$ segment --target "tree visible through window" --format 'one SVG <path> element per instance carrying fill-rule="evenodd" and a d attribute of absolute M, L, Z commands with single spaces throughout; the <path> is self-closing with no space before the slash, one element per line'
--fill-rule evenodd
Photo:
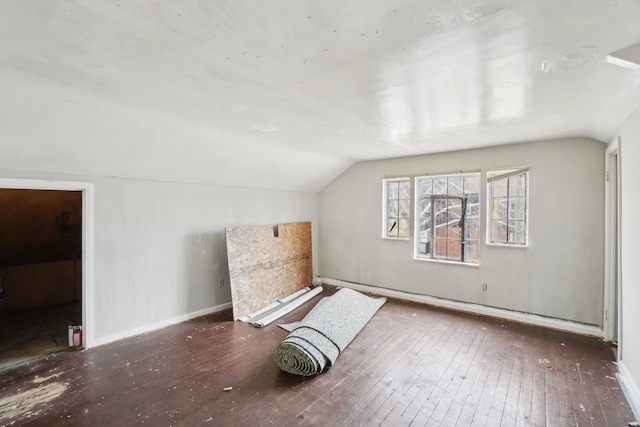
<path fill-rule="evenodd" d="M 397 179 L 387 179 L 383 180 L 384 205 L 384 214 L 383 225 L 385 228 L 383 232 L 383 237 L 394 238 L 408 238 L 410 235 L 410 209 L 411 203 L 410 178 L 399 178 Z"/>
<path fill-rule="evenodd" d="M 488 198 L 490 211 L 487 243 L 511 245 L 527 245 L 528 190 L 528 168 L 515 168 L 487 172 Z"/>
<path fill-rule="evenodd" d="M 431 177 L 416 177 L 416 220 L 418 232 L 416 254 L 417 258 L 475 263 L 479 262 L 480 206 L 479 190 L 480 186 L 480 177 L 479 173 Z"/>

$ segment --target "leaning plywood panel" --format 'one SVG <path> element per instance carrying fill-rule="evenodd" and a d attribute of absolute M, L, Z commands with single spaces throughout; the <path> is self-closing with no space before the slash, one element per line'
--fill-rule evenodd
<path fill-rule="evenodd" d="M 226 235 L 234 320 L 244 315 L 255 311 L 277 300 L 308 286 L 311 282 L 313 273 L 312 261 L 311 222 L 285 224 L 226 228 Z"/>

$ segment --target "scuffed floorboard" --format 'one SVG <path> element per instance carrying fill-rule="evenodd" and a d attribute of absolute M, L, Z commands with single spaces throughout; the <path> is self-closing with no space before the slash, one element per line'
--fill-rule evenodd
<path fill-rule="evenodd" d="M 30 383 L 24 384 L 24 388 L 15 394 L 4 397 L 0 397 L 0 422 L 19 419 L 23 420 L 38 416 L 47 406 L 62 395 L 66 390 L 69 384 L 60 382 L 55 380 L 60 374 L 55 374 L 44 378 L 36 376 Z"/>

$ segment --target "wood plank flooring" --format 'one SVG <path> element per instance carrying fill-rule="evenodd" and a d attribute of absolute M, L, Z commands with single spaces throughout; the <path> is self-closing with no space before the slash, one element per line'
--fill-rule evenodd
<path fill-rule="evenodd" d="M 309 379 L 280 372 L 273 359 L 274 350 L 287 333 L 275 324 L 259 329 L 231 320 L 231 311 L 203 317 L 141 336 L 82 352 L 60 352 L 3 373 L 0 382 L 0 425 L 49 426 L 120 426 L 141 425 L 166 426 L 379 426 L 625 426 L 634 419 L 617 382 L 611 348 L 597 339 L 445 310 L 389 299 L 329 370 Z M 286 322 L 299 320 L 321 297 L 317 297 L 282 320 Z"/>

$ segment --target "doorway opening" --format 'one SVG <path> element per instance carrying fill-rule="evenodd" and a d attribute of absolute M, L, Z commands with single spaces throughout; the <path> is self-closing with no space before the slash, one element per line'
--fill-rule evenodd
<path fill-rule="evenodd" d="M 69 339 L 69 326 L 82 326 L 85 331 L 90 324 L 87 318 L 88 280 L 91 276 L 89 257 L 90 216 L 91 184 L 81 183 L 0 179 L 0 371 L 56 352 L 87 348 L 87 338 L 78 336 L 76 327 L 75 343 Z"/>

